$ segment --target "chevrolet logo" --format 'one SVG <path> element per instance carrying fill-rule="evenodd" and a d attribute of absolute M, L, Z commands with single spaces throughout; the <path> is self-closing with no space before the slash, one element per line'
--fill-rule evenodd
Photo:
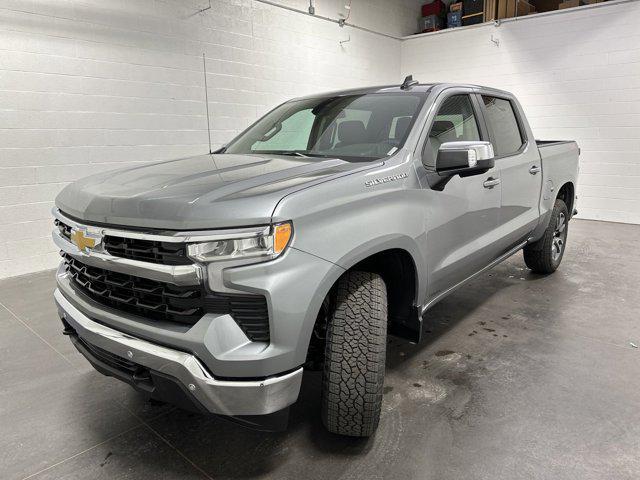
<path fill-rule="evenodd" d="M 70 238 L 71 242 L 75 244 L 82 252 L 88 253 L 91 249 L 95 248 L 98 243 L 100 243 L 101 239 L 99 236 L 92 235 L 89 233 L 82 230 L 78 230 L 74 229 L 71 233 Z"/>

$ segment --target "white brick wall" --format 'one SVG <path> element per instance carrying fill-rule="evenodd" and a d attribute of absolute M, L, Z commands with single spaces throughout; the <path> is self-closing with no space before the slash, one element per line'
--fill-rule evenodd
<path fill-rule="evenodd" d="M 503 23 L 500 27 L 487 26 L 422 36 L 403 42 L 325 22 L 250 0 L 212 0 L 212 10 L 196 14 L 209 0 L 62 0 L 50 1 L 0 0 L 0 278 L 55 267 L 58 257 L 49 238 L 51 201 L 65 184 L 88 174 L 127 165 L 207 152 L 207 139 L 201 54 L 206 52 L 213 144 L 220 145 L 270 107 L 287 98 L 316 91 L 394 82 L 411 73 L 422 81 L 461 81 L 493 85 L 514 91 L 523 102 L 535 132 L 541 138 L 577 138 L 582 148 L 579 208 L 581 217 L 640 223 L 640 34 L 636 29 L 640 6 L 637 2 Z M 350 22 L 395 36 L 415 32 L 420 0 L 353 0 Z M 336 18 L 344 9 L 345 0 L 315 0 L 317 14 Z M 307 0 L 279 0 L 306 11 Z M 500 40 L 499 48 L 490 41 L 491 35 Z M 339 40 L 352 39 L 340 47 Z"/>
<path fill-rule="evenodd" d="M 397 36 L 402 36 L 416 33 L 418 29 L 418 21 L 421 16 L 420 8 L 424 3 L 429 3 L 434 0 L 352 0 L 352 11 L 348 21 L 356 25 Z M 331 18 L 339 18 L 340 14 L 344 15 L 348 13 L 345 6 L 350 0 L 314 0 L 316 14 Z M 272 0 L 278 3 L 290 6 L 307 12 L 309 0 Z M 202 0 L 205 4 L 207 0 Z"/>
<path fill-rule="evenodd" d="M 477 83 L 506 89 L 515 93 L 522 103 L 537 139 L 576 139 L 582 149 L 578 195 L 579 217 L 640 224 L 640 31 L 638 21 L 640 17 L 640 2 L 602 4 L 597 8 L 580 8 L 561 14 L 539 15 L 504 23 L 497 27 L 491 25 L 421 36 L 402 42 L 402 71 L 424 82 L 443 81 Z M 499 39 L 498 47 L 490 39 Z"/>
<path fill-rule="evenodd" d="M 206 53 L 213 146 L 219 146 L 269 108 L 287 98 L 311 92 L 399 81 L 399 41 L 304 16 L 251 0 L 212 0 L 212 9 L 198 15 L 197 10 L 209 4 L 206 0 L 62 0 L 50 1 L 0 0 L 0 278 L 54 267 L 59 258 L 50 239 L 50 210 L 54 197 L 65 184 L 86 175 L 131 164 L 203 153 L 208 150 L 201 55 Z M 354 0 L 350 22 L 394 35 L 407 35 L 415 30 L 418 0 L 374 1 Z M 316 0 L 316 14 L 337 18 L 344 9 L 344 1 Z M 286 4 L 305 10 L 309 3 L 301 0 L 282 0 Z"/>

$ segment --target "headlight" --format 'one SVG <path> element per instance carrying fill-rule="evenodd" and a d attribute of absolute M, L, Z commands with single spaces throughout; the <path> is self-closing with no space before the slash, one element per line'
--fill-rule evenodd
<path fill-rule="evenodd" d="M 248 238 L 231 238 L 199 243 L 188 244 L 188 257 L 200 262 L 213 262 L 238 259 L 247 259 L 254 258 L 265 261 L 278 257 L 289 245 L 293 230 L 290 222 L 274 225 L 264 233 L 260 233 Z"/>

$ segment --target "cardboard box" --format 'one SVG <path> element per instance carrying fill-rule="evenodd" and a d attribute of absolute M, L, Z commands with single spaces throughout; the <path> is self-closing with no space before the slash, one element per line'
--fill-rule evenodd
<path fill-rule="evenodd" d="M 566 0 L 559 4 L 558 9 L 563 9 L 577 7 L 583 4 L 584 3 L 580 0 Z"/>
<path fill-rule="evenodd" d="M 507 18 L 507 8 L 508 0 L 498 0 L 497 17 L 498 19 L 502 19 Z"/>
<path fill-rule="evenodd" d="M 495 20 L 498 18 L 497 13 L 498 4 L 498 0 L 485 0 L 484 11 L 484 21 L 486 22 Z"/>
<path fill-rule="evenodd" d="M 558 10 L 558 6 L 561 0 L 527 0 L 535 6 L 537 12 L 541 12 L 554 11 Z"/>
<path fill-rule="evenodd" d="M 498 0 L 497 18 L 500 19 L 510 18 L 518 16 L 524 16 L 536 12 L 536 8 L 525 0 Z"/>
<path fill-rule="evenodd" d="M 507 0 L 506 14 L 506 18 L 525 16 L 534 11 L 534 7 L 524 0 Z"/>
<path fill-rule="evenodd" d="M 447 28 L 459 27 L 462 26 L 462 12 L 463 11 L 459 10 L 454 12 L 449 12 L 447 16 Z"/>
<path fill-rule="evenodd" d="M 461 11 L 463 6 L 463 3 L 461 2 L 455 2 L 457 3 L 453 3 L 448 7 L 450 8 L 450 12 L 454 12 Z"/>

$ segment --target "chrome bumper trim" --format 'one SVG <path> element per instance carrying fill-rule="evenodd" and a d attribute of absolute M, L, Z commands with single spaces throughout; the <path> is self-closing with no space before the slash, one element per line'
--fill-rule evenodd
<path fill-rule="evenodd" d="M 107 269 L 115 272 L 137 276 L 161 282 L 170 283 L 181 286 L 188 285 L 199 285 L 205 276 L 203 269 L 197 264 L 173 266 L 140 261 L 114 256 L 107 253 L 92 251 L 86 253 L 70 242 L 56 229 L 52 233 L 53 240 L 57 247 L 69 255 L 90 266 Z"/>
<path fill-rule="evenodd" d="M 121 357 L 129 359 L 152 370 L 166 374 L 180 381 L 193 396 L 211 413 L 233 416 L 252 415 L 264 415 L 276 412 L 294 403 L 297 399 L 301 385 L 303 368 L 280 376 L 254 381 L 232 381 L 215 379 L 194 355 L 154 344 L 118 331 L 93 321 L 81 312 L 66 299 L 59 289 L 55 290 L 54 297 L 67 322 L 74 328 L 79 336 L 94 345 Z"/>

